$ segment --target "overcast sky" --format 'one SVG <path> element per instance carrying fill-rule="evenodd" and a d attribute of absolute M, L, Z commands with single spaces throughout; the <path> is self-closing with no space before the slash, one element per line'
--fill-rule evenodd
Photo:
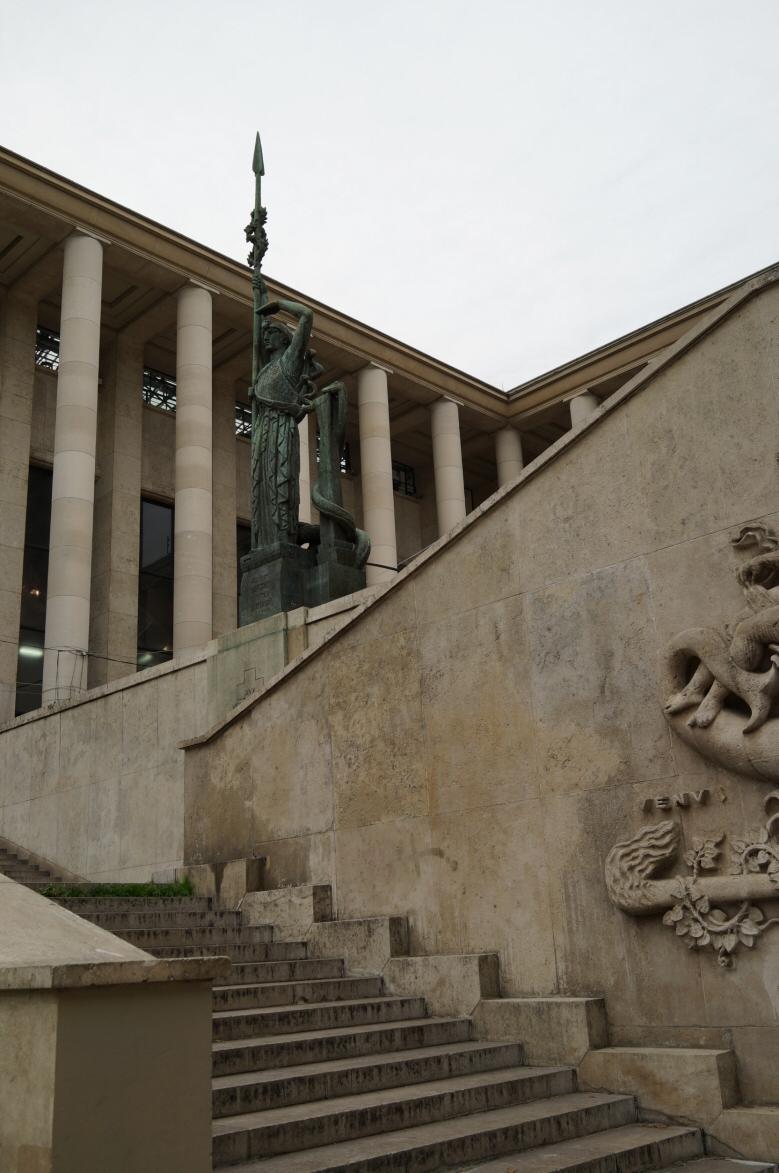
<path fill-rule="evenodd" d="M 0 140 L 5 146 L 235 258 L 245 259 L 244 229 L 253 197 L 251 158 L 255 128 L 261 129 L 266 165 L 264 200 L 269 210 L 269 275 L 494 384 L 509 388 L 779 259 L 779 80 L 779 0 L 274 0 L 137 0 L 117 6 L 102 0 L 37 0 L 36 4 L 0 3 Z"/>

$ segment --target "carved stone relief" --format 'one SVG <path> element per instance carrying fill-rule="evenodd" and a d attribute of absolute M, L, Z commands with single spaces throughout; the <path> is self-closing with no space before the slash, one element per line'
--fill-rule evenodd
<path fill-rule="evenodd" d="M 615 845 L 606 857 L 605 872 L 606 884 L 611 901 L 624 912 L 636 916 L 664 913 L 663 920 L 691 949 L 711 947 L 724 967 L 732 965 L 734 953 L 742 946 L 751 948 L 764 931 L 779 923 L 779 918 L 768 919 L 753 900 L 779 898 L 779 791 L 773 791 L 765 801 L 768 816 L 764 826 L 731 839 L 729 875 L 718 871 L 727 836 L 723 831 L 711 838 L 695 838 L 683 857 L 689 872 L 664 878 L 654 877 L 675 862 L 680 850 L 681 828 L 672 820 L 642 827 L 633 837 Z M 718 906 L 723 902 L 738 902 L 738 907 L 731 913 Z"/>
<path fill-rule="evenodd" d="M 712 762 L 759 781 L 779 781 L 779 721 L 776 716 L 779 693 L 779 540 L 767 527 L 757 524 L 743 527 L 730 541 L 736 551 L 751 554 L 736 572 L 747 605 L 723 631 L 710 626 L 687 629 L 674 638 L 667 647 L 664 661 L 666 701 L 663 712 L 677 735 Z"/>
<path fill-rule="evenodd" d="M 750 555 L 736 573 L 747 605 L 724 630 L 712 627 L 691 628 L 674 637 L 665 651 L 665 715 L 676 734 L 708 760 L 737 773 L 763 782 L 779 780 L 779 539 L 765 526 L 756 524 L 743 527 L 730 541 L 735 550 Z M 645 826 L 630 838 L 613 846 L 605 862 L 605 879 L 611 901 L 624 912 L 636 916 L 662 914 L 662 920 L 691 949 L 713 949 L 722 967 L 730 967 L 738 950 L 752 947 L 768 929 L 779 924 L 779 918 L 769 919 L 755 901 L 779 899 L 779 790 L 772 791 L 765 800 L 767 816 L 764 826 L 730 838 L 723 830 L 710 838 L 694 838 L 682 857 L 688 872 L 667 875 L 681 851 L 681 826 L 672 820 Z M 688 808 L 690 795 L 684 794 L 643 801 L 643 810 Z M 722 871 L 722 857 L 729 852 L 729 871 Z M 708 791 L 691 796 L 701 804 Z"/>

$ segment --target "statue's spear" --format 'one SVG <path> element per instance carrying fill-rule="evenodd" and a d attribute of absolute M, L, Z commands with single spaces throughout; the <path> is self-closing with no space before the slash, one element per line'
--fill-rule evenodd
<path fill-rule="evenodd" d="M 261 273 L 262 263 L 268 244 L 264 225 L 267 217 L 266 209 L 262 206 L 261 193 L 261 181 L 264 174 L 264 163 L 260 135 L 257 131 L 252 165 L 255 176 L 255 203 L 250 226 L 251 234 L 247 233 L 252 245 L 252 250 L 249 260 L 254 271 L 252 280 L 253 292 L 253 346 L 252 385 L 254 385 L 264 362 L 261 307 L 264 302 L 268 300 L 268 295 Z"/>

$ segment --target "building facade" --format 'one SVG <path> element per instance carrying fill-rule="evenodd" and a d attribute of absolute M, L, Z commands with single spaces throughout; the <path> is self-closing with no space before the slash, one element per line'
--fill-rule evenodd
<path fill-rule="evenodd" d="M 2 567 L 0 586 L 0 717 L 2 721 L 198 649 L 236 625 L 240 555 L 248 549 L 251 322 L 250 274 L 246 267 L 7 151 L 0 151 L 0 492 Z M 348 438 L 342 456 L 343 500 L 373 541 L 367 585 L 380 584 L 599 407 L 600 401 L 634 376 L 727 295 L 726 290 L 506 393 L 272 281 L 271 293 L 304 301 L 315 310 L 314 345 L 328 380 L 343 379 L 349 395 Z M 313 520 L 309 489 L 316 476 L 317 437 L 309 419 L 301 427 L 303 517 Z"/>

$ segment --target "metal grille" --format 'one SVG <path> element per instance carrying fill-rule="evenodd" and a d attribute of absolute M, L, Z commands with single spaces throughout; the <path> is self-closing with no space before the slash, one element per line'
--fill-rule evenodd
<path fill-rule="evenodd" d="M 251 437 L 252 425 L 252 412 L 250 406 L 236 401 L 235 406 L 235 435 L 250 438 Z"/>
<path fill-rule="evenodd" d="M 60 338 L 58 334 L 38 325 L 36 332 L 35 365 L 46 370 L 57 371 L 59 364 Z"/>
<path fill-rule="evenodd" d="M 414 468 L 405 464 L 393 460 L 392 467 L 393 487 L 394 491 L 407 496 L 416 496 L 416 491 L 415 472 Z"/>
<path fill-rule="evenodd" d="M 142 394 L 144 403 L 172 413 L 176 411 L 176 380 L 172 376 L 151 368 L 143 368 Z"/>

